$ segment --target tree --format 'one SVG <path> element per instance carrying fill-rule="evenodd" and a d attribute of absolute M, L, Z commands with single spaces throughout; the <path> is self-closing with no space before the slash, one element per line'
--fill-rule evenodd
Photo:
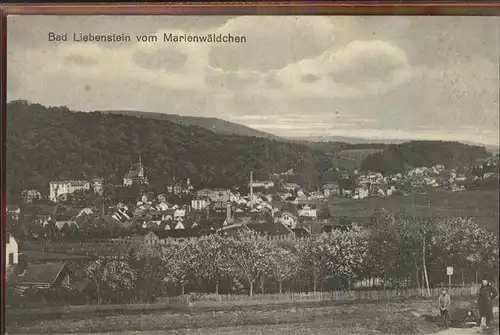
<path fill-rule="evenodd" d="M 137 277 L 137 273 L 129 265 L 126 261 L 118 259 L 107 260 L 99 259 L 90 263 L 85 270 L 86 277 L 94 281 L 97 289 L 97 304 L 101 303 L 103 296 L 109 299 L 116 295 L 116 300 L 120 303 L 120 297 L 123 296 L 123 293 L 134 288 Z"/>
<path fill-rule="evenodd" d="M 229 260 L 233 267 L 234 274 L 247 284 L 249 288 L 249 295 L 252 296 L 254 291 L 254 285 L 257 280 L 268 268 L 268 261 L 269 257 L 267 240 L 252 231 L 242 231 L 235 237 L 228 240 L 229 244 L 229 248 L 228 252 Z"/>
<path fill-rule="evenodd" d="M 387 282 L 390 277 L 390 272 L 396 259 L 396 254 L 393 250 L 398 250 L 398 246 L 396 243 L 396 221 L 394 215 L 389 211 L 383 208 L 376 210 L 376 211 L 371 219 L 371 223 L 370 225 L 372 238 L 370 244 L 371 244 L 370 249 L 372 258 L 374 261 L 373 265 L 375 273 L 380 272 L 382 273 L 384 280 L 384 289 L 386 289 Z"/>
<path fill-rule="evenodd" d="M 310 238 L 299 243 L 298 252 L 300 259 L 300 271 L 302 275 L 312 281 L 313 287 L 313 292 L 317 292 L 317 285 L 320 278 L 325 278 L 328 272 L 326 256 L 323 251 L 324 249 L 319 238 Z"/>
<path fill-rule="evenodd" d="M 368 246 L 369 234 L 367 230 L 355 224 L 349 229 L 344 231 L 334 230 L 329 234 L 323 234 L 317 238 L 326 262 L 326 278 L 338 278 L 346 280 L 350 284 L 363 270 L 366 265 L 367 257 L 369 250 Z"/>
<path fill-rule="evenodd" d="M 192 268 L 197 265 L 189 262 L 193 259 L 190 252 L 192 244 L 183 243 L 173 240 L 167 240 L 167 242 L 161 246 L 161 259 L 165 270 L 163 282 L 174 287 L 180 287 L 184 296 L 185 286 Z"/>
<path fill-rule="evenodd" d="M 298 256 L 294 253 L 289 248 L 285 248 L 278 243 L 270 243 L 270 256 L 269 260 L 270 266 L 270 270 L 274 279 L 275 279 L 278 284 L 278 291 L 280 294 L 283 292 L 282 288 L 282 284 L 294 278 L 297 273 L 299 261 Z"/>
<path fill-rule="evenodd" d="M 491 271 L 498 269 L 498 238 L 492 233 L 480 226 L 477 221 L 471 218 L 460 217 L 451 219 L 446 222 L 440 222 L 434 240 L 436 252 L 439 264 L 443 266 L 454 264 L 462 273 L 468 269 L 475 269 L 476 273 L 480 268 L 485 268 Z"/>
<path fill-rule="evenodd" d="M 215 281 L 215 293 L 219 295 L 219 287 L 220 281 L 226 277 L 230 272 L 230 267 L 226 253 L 228 246 L 227 240 L 222 236 L 215 234 L 204 236 L 197 241 L 200 251 L 197 255 L 199 261 L 201 272 L 201 277 L 210 281 Z"/>

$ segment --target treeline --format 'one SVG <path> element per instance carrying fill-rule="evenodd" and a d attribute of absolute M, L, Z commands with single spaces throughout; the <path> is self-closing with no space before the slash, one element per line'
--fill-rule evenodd
<path fill-rule="evenodd" d="M 46 191 L 50 180 L 83 179 L 95 177 L 105 177 L 110 183 L 120 184 L 124 175 L 141 154 L 151 184 L 159 187 L 158 192 L 174 176 L 180 179 L 190 178 L 196 187 L 231 187 L 235 185 L 243 187 L 248 183 L 249 171 L 253 169 L 255 178 L 269 178 L 269 174 L 293 169 L 306 185 L 319 185 L 322 173 L 329 167 L 329 160 L 321 150 L 316 150 L 305 144 L 251 137 L 223 135 L 218 135 L 208 130 L 194 126 L 185 126 L 170 122 L 129 116 L 95 113 L 71 112 L 67 107 L 47 107 L 22 101 L 13 101 L 7 105 L 7 187 L 10 195 L 18 194 L 21 189 L 37 188 Z"/>
<path fill-rule="evenodd" d="M 370 227 L 364 228 L 354 224 L 350 230 L 337 230 L 304 240 L 291 241 L 266 239 L 253 232 L 245 231 L 233 236 L 211 235 L 195 240 L 181 242 L 173 240 L 155 247 L 147 247 L 132 254 L 124 259 L 98 260 L 90 264 L 85 271 L 86 277 L 99 284 L 99 297 L 109 296 L 111 301 L 127 292 L 132 295 L 130 299 L 152 299 L 160 294 L 176 295 L 194 292 L 199 293 L 252 294 L 256 293 L 303 292 L 350 289 L 358 279 L 380 277 L 384 288 L 410 287 L 424 288 L 428 280 L 430 287 L 447 281 L 445 268 L 452 265 L 455 269 L 455 282 L 473 282 L 477 280 L 476 272 L 494 275 L 498 273 L 498 239 L 469 218 L 456 218 L 447 223 L 431 220 L 416 222 L 413 218 L 403 215 L 395 215 L 383 209 L 374 214 Z M 427 246 L 422 250 L 423 242 Z M 146 287 L 140 283 L 147 283 Z"/>
<path fill-rule="evenodd" d="M 455 142 L 431 141 L 411 141 L 406 143 L 389 145 L 385 150 L 370 155 L 363 160 L 362 165 L 362 170 L 379 172 L 384 174 L 395 173 L 402 173 L 409 167 L 431 167 L 442 163 L 446 168 L 467 167 L 472 166 L 478 158 L 483 158 L 488 156 L 486 149 L 480 146 L 473 146 Z"/>
<path fill-rule="evenodd" d="M 80 266 L 79 277 L 75 281 L 87 279 L 95 286 L 86 293 L 93 303 L 121 303 L 145 301 L 153 301 L 158 297 L 168 295 L 173 296 L 190 293 L 240 294 L 325 291 L 350 289 L 356 281 L 372 278 L 381 278 L 381 288 L 417 288 L 434 287 L 448 280 L 445 270 L 447 266 L 454 266 L 453 284 L 476 282 L 485 272 L 497 280 L 499 259 L 498 250 L 498 238 L 484 229 L 471 218 L 455 218 L 447 221 L 415 218 L 401 214 L 396 215 L 382 208 L 375 213 L 368 227 L 362 227 L 355 224 L 348 230 L 336 230 L 310 238 L 298 240 L 270 240 L 252 231 L 243 231 L 231 236 L 214 234 L 187 241 L 169 240 L 157 245 L 147 245 L 135 250 L 131 249 L 120 258 L 98 259 Z M 20 298 L 11 297 L 12 301 Z"/>

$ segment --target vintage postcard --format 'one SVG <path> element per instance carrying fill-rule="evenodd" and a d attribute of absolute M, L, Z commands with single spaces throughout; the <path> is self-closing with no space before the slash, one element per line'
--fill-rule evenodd
<path fill-rule="evenodd" d="M 498 334 L 498 307 L 500 18 L 496 16 L 197 15 L 11 15 L 7 17 L 6 157 L 5 287 L 6 333 L 157 334 Z"/>

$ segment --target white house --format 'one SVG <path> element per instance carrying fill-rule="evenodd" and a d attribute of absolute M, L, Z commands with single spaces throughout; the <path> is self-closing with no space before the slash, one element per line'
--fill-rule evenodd
<path fill-rule="evenodd" d="M 363 187 L 359 187 L 355 189 L 355 192 L 353 198 L 356 199 L 363 199 L 367 197 L 368 197 L 369 193 L 368 189 Z"/>
<path fill-rule="evenodd" d="M 186 210 L 182 208 L 177 208 L 179 209 L 175 209 L 174 214 L 173 213 L 174 220 L 178 220 L 179 221 L 184 219 L 186 214 Z"/>
<path fill-rule="evenodd" d="M 287 190 L 288 191 L 294 191 L 300 189 L 300 186 L 298 184 L 294 183 L 286 183 L 283 185 L 283 189 Z"/>
<path fill-rule="evenodd" d="M 27 203 L 31 203 L 35 200 L 40 200 L 42 196 L 41 197 L 41 193 L 38 190 L 34 189 L 29 189 L 31 190 L 26 190 L 22 191 L 22 195 L 23 201 Z"/>
<path fill-rule="evenodd" d="M 103 189 L 104 179 L 102 178 L 95 178 L 91 180 L 92 191 L 93 189 L 94 193 L 102 195 L 103 193 Z"/>
<path fill-rule="evenodd" d="M 11 234 L 8 234 L 6 241 L 5 257 L 5 262 L 6 266 L 18 264 L 18 244 L 17 242 Z"/>
<path fill-rule="evenodd" d="M 324 185 L 323 186 L 323 192 L 325 197 L 336 196 L 340 195 L 340 188 L 338 183 L 328 183 Z"/>
<path fill-rule="evenodd" d="M 200 211 L 205 209 L 209 206 L 210 202 L 210 199 L 207 197 L 198 197 L 196 198 L 191 200 L 191 205 L 192 209 L 196 211 Z"/>
<path fill-rule="evenodd" d="M 51 181 L 49 184 L 50 191 L 49 196 L 49 200 L 53 202 L 57 202 L 61 199 L 66 199 L 68 194 L 70 194 L 78 190 L 90 190 L 90 182 L 83 180 L 71 180 L 67 181 Z"/>
<path fill-rule="evenodd" d="M 280 223 L 288 227 L 289 228 L 295 228 L 295 227 L 297 223 L 297 217 L 294 215 L 285 211 L 276 216 L 274 221 L 277 223 Z"/>
<path fill-rule="evenodd" d="M 252 186 L 255 188 L 266 188 L 266 189 L 274 187 L 275 185 L 273 181 L 253 181 L 251 186 Z"/>
<path fill-rule="evenodd" d="M 317 218 L 318 213 L 317 212 L 317 206 L 314 204 L 302 204 L 304 205 L 299 205 L 297 206 L 297 210 L 299 217 L 316 218 Z"/>

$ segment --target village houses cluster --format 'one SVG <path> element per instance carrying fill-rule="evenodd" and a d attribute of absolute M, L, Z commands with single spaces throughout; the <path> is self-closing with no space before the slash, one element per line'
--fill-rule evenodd
<path fill-rule="evenodd" d="M 320 215 L 321 210 L 328 207 L 328 199 L 332 197 L 342 197 L 357 200 L 378 196 L 407 195 L 410 190 L 422 192 L 430 188 L 457 191 L 465 190 L 465 181 L 480 178 L 490 178 L 490 172 L 485 173 L 482 177 L 470 176 L 452 169 L 448 170 L 441 164 L 429 168 L 421 167 L 408 169 L 405 173 L 399 173 L 385 176 L 380 173 L 354 171 L 350 173 L 340 173 L 340 179 L 325 183 L 320 189 L 308 190 L 295 183 L 286 182 L 287 177 L 293 175 L 293 170 L 273 175 L 273 180 L 254 180 L 252 172 L 249 176 L 249 194 L 243 194 L 227 189 L 207 189 L 195 190 L 189 179 L 181 181 L 174 179 L 167 186 L 167 194 L 143 194 L 137 202 L 132 204 L 116 203 L 109 208 L 107 218 L 122 223 L 133 222 L 151 239 L 159 240 L 167 238 L 190 238 L 218 231 L 229 233 L 243 229 L 251 229 L 276 238 L 292 238 L 308 236 L 333 228 L 332 222 Z M 104 178 L 97 178 L 88 180 L 50 181 L 48 200 L 54 203 L 67 200 L 69 194 L 79 190 L 102 194 L 104 187 Z M 49 213 L 40 214 L 37 220 L 41 225 L 46 226 L 52 223 L 59 229 L 69 225 L 77 227 L 81 218 L 102 215 L 94 208 L 79 208 L 61 217 L 55 217 Z M 130 187 L 134 185 L 150 185 L 141 158 L 139 157 L 138 163 L 133 165 L 123 178 L 122 187 Z M 27 190 L 22 193 L 24 201 L 30 203 L 43 197 L 38 190 Z M 180 197 L 189 196 L 190 204 L 173 203 L 169 200 L 169 195 Z M 7 210 L 12 218 L 19 219 L 19 207 L 9 205 Z M 497 161 L 484 161 L 479 169 L 490 167 Z M 351 187 L 342 187 L 342 179 L 352 179 Z"/>

